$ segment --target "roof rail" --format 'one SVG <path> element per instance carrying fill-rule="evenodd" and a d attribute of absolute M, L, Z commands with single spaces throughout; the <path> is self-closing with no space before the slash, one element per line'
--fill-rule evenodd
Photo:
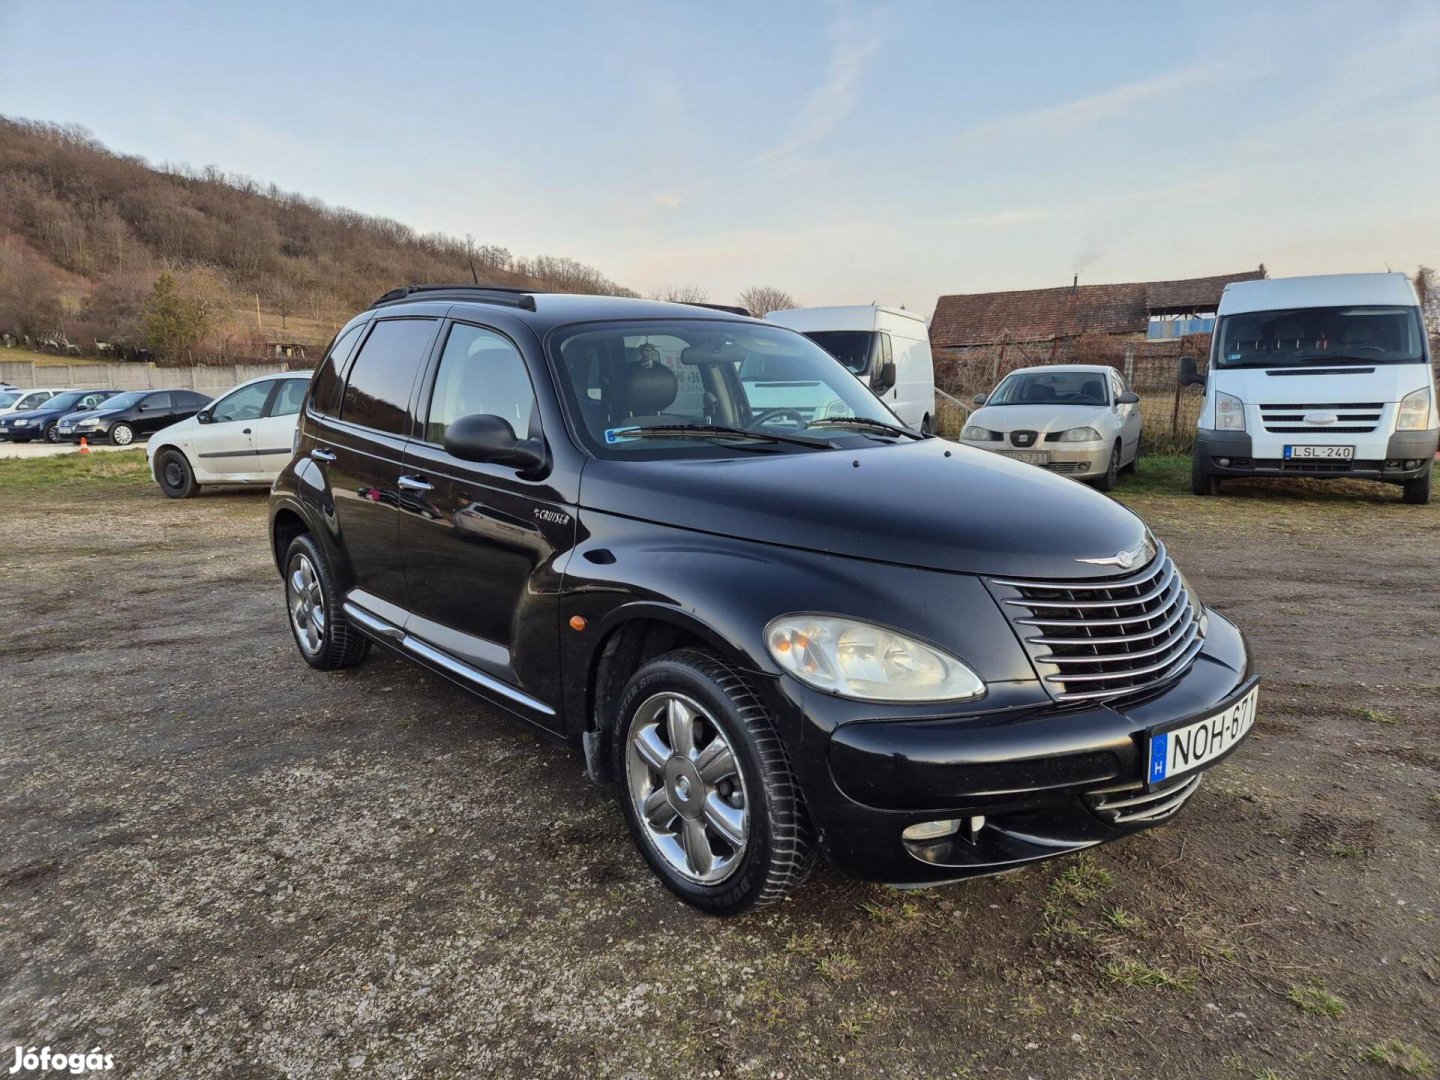
<path fill-rule="evenodd" d="M 433 294 L 434 299 L 453 299 L 493 303 L 533 311 L 537 310 L 532 290 L 521 289 L 509 286 L 456 283 L 452 284 L 413 284 L 390 290 L 371 303 L 372 308 L 406 299 L 419 294 Z"/>
<path fill-rule="evenodd" d="M 726 305 L 695 301 L 680 301 L 689 306 L 693 306 L 754 318 L 754 314 L 744 307 Z"/>

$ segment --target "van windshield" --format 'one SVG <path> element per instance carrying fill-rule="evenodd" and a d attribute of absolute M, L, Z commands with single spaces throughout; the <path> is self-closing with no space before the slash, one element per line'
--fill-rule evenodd
<path fill-rule="evenodd" d="M 1216 367 L 1271 367 L 1363 362 L 1368 363 L 1412 363 L 1424 361 L 1418 312 L 1411 307 L 1357 306 L 1297 308 L 1241 313 L 1220 317 L 1214 360 Z"/>
<path fill-rule="evenodd" d="M 806 337 L 813 341 L 835 358 L 850 371 L 858 375 L 864 375 L 868 370 L 873 350 L 875 334 L 869 331 L 817 331 L 804 333 Z"/>
<path fill-rule="evenodd" d="M 553 340 L 550 346 L 568 412 L 584 442 L 601 455 L 619 457 L 732 455 L 762 450 L 775 452 L 829 448 L 859 439 L 899 437 L 884 430 L 904 426 L 861 382 L 806 336 L 786 329 L 748 323 L 701 320 L 660 320 L 578 324 Z"/>

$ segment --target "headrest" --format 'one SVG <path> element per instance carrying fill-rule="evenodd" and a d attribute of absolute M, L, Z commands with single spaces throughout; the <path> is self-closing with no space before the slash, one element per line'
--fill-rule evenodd
<path fill-rule="evenodd" d="M 642 364 L 625 364 L 618 379 L 619 401 L 630 416 L 652 415 L 660 413 L 674 402 L 678 391 L 678 380 L 676 375 L 669 367 L 658 363 L 648 367 Z"/>

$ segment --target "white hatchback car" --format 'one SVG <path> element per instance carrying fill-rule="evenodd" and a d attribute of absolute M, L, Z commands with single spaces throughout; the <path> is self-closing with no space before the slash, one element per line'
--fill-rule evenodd
<path fill-rule="evenodd" d="M 51 398 L 72 388 L 55 388 L 51 387 L 26 390 L 14 389 L 0 392 L 0 415 L 32 410 L 40 407 Z"/>
<path fill-rule="evenodd" d="M 150 470 L 164 493 L 171 498 L 188 498 L 206 484 L 262 484 L 269 487 L 292 454 L 299 410 L 311 378 L 308 372 L 268 375 L 242 383 L 193 416 L 156 432 L 146 445 Z"/>
<path fill-rule="evenodd" d="M 1138 464 L 1142 421 L 1138 395 L 1126 389 L 1122 375 L 1112 367 L 1101 365 L 1054 365 L 1016 370 L 1005 377 L 990 395 L 977 395 L 975 403 L 984 406 L 971 414 L 962 432 L 961 442 L 1094 483 L 1101 491 L 1113 488 L 1121 469 L 1134 470 Z"/>

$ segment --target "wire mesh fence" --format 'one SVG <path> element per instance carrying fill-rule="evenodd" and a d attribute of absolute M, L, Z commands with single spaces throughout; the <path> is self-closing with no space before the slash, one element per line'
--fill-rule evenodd
<path fill-rule="evenodd" d="M 1201 335 L 1161 342 L 1096 335 L 1056 341 L 1033 343 L 1010 343 L 934 350 L 937 402 L 938 431 L 949 438 L 958 436 L 976 394 L 989 394 L 1008 373 L 1021 368 L 1073 363 L 1104 364 L 1117 368 L 1140 397 L 1146 448 L 1153 451 L 1188 452 L 1192 447 L 1203 395 L 1199 388 L 1179 385 L 1179 357 L 1194 356 L 1202 373 L 1208 364 L 1209 335 Z"/>

